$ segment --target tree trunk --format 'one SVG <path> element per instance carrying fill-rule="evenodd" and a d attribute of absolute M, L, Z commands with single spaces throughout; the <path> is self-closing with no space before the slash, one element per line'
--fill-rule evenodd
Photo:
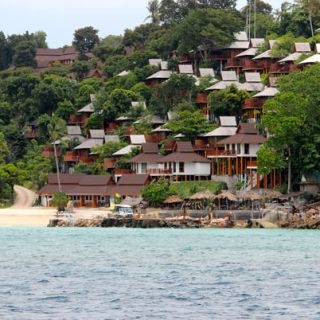
<path fill-rule="evenodd" d="M 291 188 L 292 182 L 292 169 L 291 154 L 291 150 L 292 149 L 288 148 L 288 187 L 287 192 L 288 194 L 291 192 L 292 186 Z"/>
<path fill-rule="evenodd" d="M 309 19 L 311 31 L 312 37 L 314 37 L 314 31 L 313 27 L 312 18 L 311 11 L 309 11 Z"/>
<path fill-rule="evenodd" d="M 55 141 L 53 145 L 54 147 L 54 151 L 55 161 L 57 173 L 58 188 L 59 192 L 62 192 L 61 184 L 60 179 L 60 173 L 58 161 L 57 151 Z"/>

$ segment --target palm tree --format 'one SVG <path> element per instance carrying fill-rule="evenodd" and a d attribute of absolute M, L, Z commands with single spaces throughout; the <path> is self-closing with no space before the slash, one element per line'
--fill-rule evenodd
<path fill-rule="evenodd" d="M 145 20 L 151 19 L 151 22 L 154 24 L 159 24 L 160 22 L 160 18 L 159 13 L 160 5 L 158 0 L 149 0 L 148 4 L 147 9 L 148 10 L 150 14 Z"/>
<path fill-rule="evenodd" d="M 50 121 L 47 126 L 48 131 L 50 140 L 53 144 L 54 150 L 55 163 L 56 163 L 57 176 L 58 186 L 59 192 L 62 192 L 60 178 L 60 172 L 57 151 L 56 141 L 62 137 L 66 132 L 66 122 L 62 119 L 57 116 L 57 115 L 53 114 Z"/>

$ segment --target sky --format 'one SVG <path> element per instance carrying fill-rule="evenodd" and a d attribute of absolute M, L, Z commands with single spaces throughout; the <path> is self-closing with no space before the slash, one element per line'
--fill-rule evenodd
<path fill-rule="evenodd" d="M 0 21 L 0 31 L 3 31 L 6 35 L 23 33 L 26 31 L 33 32 L 41 30 L 47 32 L 47 41 L 50 48 L 60 47 L 67 44 L 71 44 L 75 30 L 82 27 L 91 25 L 99 30 L 99 36 L 104 37 L 110 34 L 118 35 L 123 33 L 126 28 L 133 28 L 138 25 L 143 23 L 148 14 L 146 7 L 149 0 L 0 0 L 2 13 Z M 264 0 L 273 5 L 274 8 L 279 8 L 282 1 L 276 0 Z M 246 0 L 238 0 L 238 7 L 242 7 L 246 4 Z"/>

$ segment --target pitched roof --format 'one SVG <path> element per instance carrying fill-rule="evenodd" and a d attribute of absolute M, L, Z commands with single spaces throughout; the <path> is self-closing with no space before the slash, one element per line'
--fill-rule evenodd
<path fill-rule="evenodd" d="M 247 83 L 242 83 L 240 87 L 241 89 L 246 91 L 249 92 L 254 92 L 258 91 L 259 92 L 263 90 L 265 86 L 264 85 L 262 82 L 245 82 Z"/>
<path fill-rule="evenodd" d="M 242 134 L 250 134 L 257 135 L 258 133 L 257 128 L 252 123 L 248 123 L 240 122 L 237 131 L 237 133 Z"/>
<path fill-rule="evenodd" d="M 131 144 L 135 145 L 139 145 L 147 143 L 146 142 L 146 140 L 144 135 L 130 135 L 130 138 Z"/>
<path fill-rule="evenodd" d="M 93 139 L 104 139 L 105 137 L 105 133 L 103 129 L 91 129 L 89 130 L 90 134 L 90 137 Z"/>
<path fill-rule="evenodd" d="M 264 44 L 265 40 L 264 38 L 251 38 L 250 41 L 251 46 L 254 48 L 258 48 Z"/>
<path fill-rule="evenodd" d="M 288 56 L 278 61 L 280 63 L 289 62 L 293 62 L 297 60 L 302 56 L 303 52 L 295 52 L 288 55 Z"/>
<path fill-rule="evenodd" d="M 180 64 L 179 66 L 178 64 L 179 73 L 182 74 L 192 74 L 194 73 L 193 68 L 194 67 L 190 64 Z"/>
<path fill-rule="evenodd" d="M 249 48 L 249 41 L 235 41 L 233 42 L 232 42 L 230 46 L 229 45 L 228 49 L 244 49 L 244 50 Z"/>
<path fill-rule="evenodd" d="M 133 108 L 140 107 L 140 105 L 143 109 L 147 109 L 146 102 L 144 101 L 133 101 L 132 100 L 131 105 Z"/>
<path fill-rule="evenodd" d="M 159 67 L 161 65 L 162 59 L 149 59 L 149 65 L 155 66 Z"/>
<path fill-rule="evenodd" d="M 163 132 L 171 132 L 171 130 L 166 128 L 162 128 L 162 126 L 160 126 L 151 131 L 152 133 Z"/>
<path fill-rule="evenodd" d="M 311 64 L 320 62 L 320 54 L 318 53 L 316 54 L 315 54 L 307 58 L 299 63 L 300 64 Z"/>
<path fill-rule="evenodd" d="M 133 149 L 137 147 L 136 145 L 129 145 L 119 150 L 112 155 L 115 156 L 121 156 L 126 155 L 132 152 Z"/>
<path fill-rule="evenodd" d="M 246 32 L 244 31 L 239 31 L 241 32 L 236 32 L 233 34 L 235 39 L 238 41 L 248 41 L 248 37 Z"/>
<path fill-rule="evenodd" d="M 173 73 L 171 70 L 161 70 L 153 74 L 146 79 L 148 79 L 152 80 L 153 79 L 169 79 Z"/>
<path fill-rule="evenodd" d="M 161 70 L 168 70 L 168 61 L 162 61 L 161 64 Z"/>
<path fill-rule="evenodd" d="M 105 143 L 114 142 L 120 142 L 120 139 L 118 135 L 105 135 L 104 140 L 105 138 Z"/>
<path fill-rule="evenodd" d="M 81 135 L 82 133 L 81 134 L 81 130 L 80 126 L 76 126 L 78 125 L 74 126 L 67 126 L 67 134 L 70 135 Z"/>
<path fill-rule="evenodd" d="M 163 157 L 158 161 L 159 163 L 172 162 L 185 162 L 204 163 L 210 163 L 210 160 L 207 159 L 199 155 L 194 152 L 175 152 Z"/>
<path fill-rule="evenodd" d="M 94 111 L 94 107 L 92 102 L 88 104 L 84 107 L 79 110 L 78 109 L 78 113 L 93 113 Z"/>
<path fill-rule="evenodd" d="M 111 175 L 86 175 L 80 179 L 79 184 L 83 186 L 96 186 L 107 185 L 111 183 L 114 184 L 114 181 Z"/>
<path fill-rule="evenodd" d="M 220 124 L 221 126 L 228 127 L 232 127 L 237 126 L 237 124 L 236 117 L 232 116 L 220 116 L 219 118 Z"/>
<path fill-rule="evenodd" d="M 146 144 L 142 144 L 142 152 L 145 154 L 158 154 L 159 152 L 159 148 L 157 143 L 144 143 Z"/>
<path fill-rule="evenodd" d="M 241 89 L 241 83 L 240 83 L 237 81 L 219 81 L 219 82 L 213 85 L 208 88 L 204 89 L 207 91 L 216 90 L 223 90 L 231 86 L 232 85 L 238 88 L 239 89 Z"/>
<path fill-rule="evenodd" d="M 101 146 L 103 144 L 104 140 L 102 139 L 89 139 L 85 141 L 78 146 L 73 149 L 75 150 L 79 150 L 90 149 L 94 147 Z"/>
<path fill-rule="evenodd" d="M 266 87 L 264 90 L 253 96 L 253 98 L 268 97 L 274 97 L 278 92 L 279 94 L 279 90 L 277 88 L 273 87 Z"/>
<path fill-rule="evenodd" d="M 268 51 L 265 51 L 262 53 L 254 57 L 253 60 L 266 59 L 272 59 L 273 57 L 271 55 L 271 50 L 266 50 Z"/>
<path fill-rule="evenodd" d="M 125 70 L 121 72 L 117 75 L 117 76 L 121 77 L 126 76 L 131 72 Z"/>
<path fill-rule="evenodd" d="M 129 163 L 156 163 L 160 161 L 163 157 L 163 156 L 157 153 L 140 153 L 131 159 L 126 162 Z"/>
<path fill-rule="evenodd" d="M 146 185 L 150 177 L 148 174 L 125 174 L 123 175 L 122 175 L 118 182 L 119 187 L 120 186 L 129 185 Z"/>
<path fill-rule="evenodd" d="M 222 81 L 237 81 L 237 76 L 235 71 L 222 71 L 221 74 Z"/>
<path fill-rule="evenodd" d="M 237 129 L 236 125 L 235 127 L 220 127 L 210 132 L 205 134 L 204 136 L 207 137 L 225 137 L 230 136 L 236 134 Z"/>
<path fill-rule="evenodd" d="M 215 73 L 213 68 L 199 68 L 200 77 L 204 77 L 208 76 L 215 77 Z"/>
<path fill-rule="evenodd" d="M 246 82 L 261 82 L 261 76 L 259 72 L 245 72 L 245 76 Z"/>
<path fill-rule="evenodd" d="M 193 154 L 194 150 L 191 141 L 177 141 L 175 145 L 174 151 L 182 153 L 188 153 L 192 152 Z"/>
<path fill-rule="evenodd" d="M 295 43 L 295 51 L 298 52 L 310 52 L 311 50 L 310 43 L 306 42 L 302 42 L 304 43 Z"/>
<path fill-rule="evenodd" d="M 75 184 L 79 183 L 81 179 L 86 175 L 84 174 L 60 174 L 60 180 L 61 184 Z M 48 184 L 58 184 L 58 181 L 57 174 L 51 173 L 48 176 Z"/>
<path fill-rule="evenodd" d="M 266 138 L 260 135 L 248 134 L 243 134 L 239 133 L 224 139 L 218 142 L 218 144 L 262 144 L 266 141 Z"/>
<path fill-rule="evenodd" d="M 258 48 L 250 48 L 242 52 L 235 56 L 238 58 L 239 57 L 251 56 L 255 56 L 258 50 Z"/>

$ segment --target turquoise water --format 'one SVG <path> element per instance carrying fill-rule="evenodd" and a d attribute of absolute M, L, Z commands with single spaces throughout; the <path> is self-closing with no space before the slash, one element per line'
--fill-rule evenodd
<path fill-rule="evenodd" d="M 320 252 L 319 248 L 320 232 L 312 231 L 268 230 L 168 230 L 108 229 L 28 229 L 10 228 L 0 230 L 0 319 L 38 320 L 42 319 L 215 319 L 320 319 Z"/>

